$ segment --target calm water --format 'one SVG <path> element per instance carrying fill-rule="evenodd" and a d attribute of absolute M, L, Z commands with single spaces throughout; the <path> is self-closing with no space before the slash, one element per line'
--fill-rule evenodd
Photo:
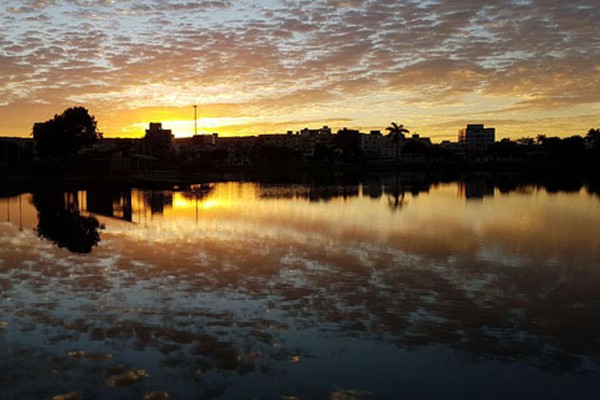
<path fill-rule="evenodd" d="M 594 399 L 600 390 L 600 197 L 585 190 L 552 193 L 535 186 L 521 186 L 508 193 L 482 182 L 452 183 L 403 189 L 394 179 L 347 186 L 270 185 L 249 183 L 221 183 L 195 187 L 185 192 L 95 188 L 69 191 L 47 189 L 0 199 L 0 387 L 1 399 L 49 399 L 58 394 L 63 399 L 429 399 L 433 398 L 488 399 Z"/>

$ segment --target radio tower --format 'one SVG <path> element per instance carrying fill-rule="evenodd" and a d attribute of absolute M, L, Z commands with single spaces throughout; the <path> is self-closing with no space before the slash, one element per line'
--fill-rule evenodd
<path fill-rule="evenodd" d="M 193 105 L 194 109 L 194 134 L 196 137 L 197 133 L 197 105 Z"/>

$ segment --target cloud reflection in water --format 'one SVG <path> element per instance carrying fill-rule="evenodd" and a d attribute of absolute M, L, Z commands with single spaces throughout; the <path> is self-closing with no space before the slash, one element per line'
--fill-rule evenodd
<path fill-rule="evenodd" d="M 406 195 L 406 203 L 399 213 L 389 209 L 387 199 L 362 195 L 331 198 L 327 201 L 307 201 L 307 188 L 265 188 L 255 184 L 217 184 L 209 194 L 199 199 L 168 192 L 160 212 L 152 212 L 148 192 L 132 191 L 132 222 L 95 215 L 106 228 L 97 248 L 90 255 L 73 255 L 36 238 L 29 229 L 19 232 L 13 224 L 0 224 L 0 261 L 3 296 L 11 299 L 3 308 L 0 320 L 9 323 L 1 339 L 8 343 L 45 349 L 49 354 L 65 354 L 75 346 L 90 354 L 112 354 L 111 360 L 95 361 L 107 377 L 128 372 L 117 368 L 124 363 L 129 370 L 146 369 L 149 376 L 134 385 L 168 384 L 164 374 L 172 374 L 180 382 L 200 382 L 200 391 L 210 398 L 247 375 L 260 379 L 295 371 L 288 365 L 331 360 L 337 340 L 358 340 L 356 349 L 377 343 L 394 348 L 389 355 L 402 356 L 401 351 L 443 346 L 492 367 L 496 359 L 553 372 L 599 373 L 588 362 L 600 358 L 600 304 L 595 293 L 600 282 L 599 262 L 600 212 L 585 192 L 549 195 L 543 191 L 497 195 L 473 204 L 458 196 L 456 184 L 442 185 L 421 196 Z M 391 390 L 375 385 L 364 388 L 391 399 Z M 330 356 L 315 346 L 317 337 L 329 344 Z M 364 358 L 366 367 L 377 369 L 378 359 Z M 215 371 L 233 373 L 223 380 Z M 66 360 L 60 373 L 69 374 Z"/>

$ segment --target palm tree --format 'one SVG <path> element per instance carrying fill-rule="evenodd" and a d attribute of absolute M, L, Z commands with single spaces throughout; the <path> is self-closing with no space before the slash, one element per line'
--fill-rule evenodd
<path fill-rule="evenodd" d="M 385 129 L 389 132 L 388 136 L 390 136 L 395 144 L 396 149 L 395 154 L 395 159 L 398 160 L 399 154 L 399 145 L 401 141 L 405 139 L 405 133 L 411 132 L 405 128 L 403 124 L 398 125 L 398 124 L 392 121 L 390 126 Z"/>

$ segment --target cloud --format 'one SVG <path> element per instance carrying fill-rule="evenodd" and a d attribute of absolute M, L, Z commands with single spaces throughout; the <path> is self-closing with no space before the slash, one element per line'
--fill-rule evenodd
<path fill-rule="evenodd" d="M 388 87 L 395 90 L 412 92 L 410 102 L 415 103 L 429 103 L 440 104 L 459 101 L 463 95 L 476 91 L 481 85 L 488 71 L 473 62 L 464 60 L 459 61 L 443 58 L 418 62 L 404 68 L 394 74 L 389 74 Z"/>
<path fill-rule="evenodd" d="M 567 108 L 579 113 L 600 103 L 600 39 L 597 22 L 600 11 L 583 0 L 566 3 L 556 0 L 540 2 L 514 1 L 476 3 L 464 0 L 398 2 L 388 1 L 324 1 L 293 0 L 262 2 L 155 0 L 146 2 L 69 0 L 10 2 L 0 4 L 0 22 L 4 28 L 0 36 L 0 92 L 4 108 L 25 100 L 54 103 L 58 107 L 73 101 L 92 104 L 107 115 L 114 106 L 123 109 L 156 106 L 183 106 L 188 103 L 243 104 L 250 113 L 287 114 L 291 121 L 311 107 L 351 116 L 368 126 L 374 122 L 364 120 L 364 110 L 370 109 L 369 115 L 385 115 L 383 124 L 401 107 L 415 122 L 424 108 L 440 110 L 429 118 L 447 118 L 445 109 L 469 104 L 479 112 L 521 113 L 518 119 L 527 119 L 525 113 Z"/>

